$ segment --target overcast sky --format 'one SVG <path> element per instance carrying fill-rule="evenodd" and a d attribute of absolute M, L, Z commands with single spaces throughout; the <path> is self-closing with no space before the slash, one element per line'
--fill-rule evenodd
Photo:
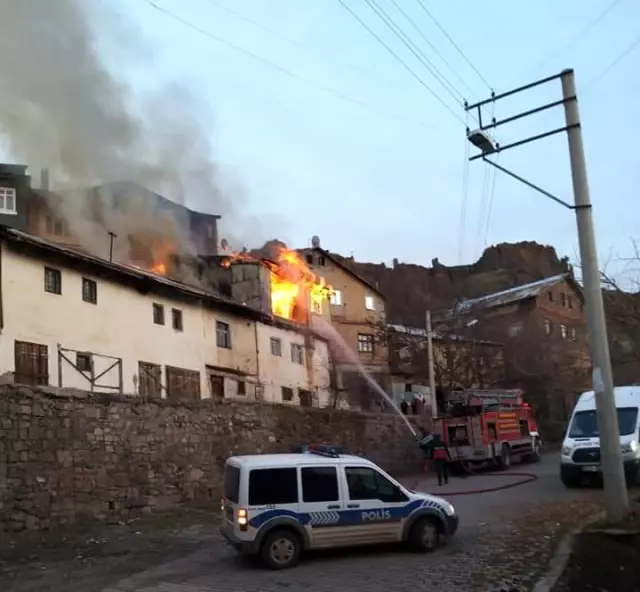
<path fill-rule="evenodd" d="M 210 131 L 216 157 L 233 187 L 242 187 L 253 214 L 269 213 L 262 235 L 281 239 L 296 247 L 308 246 L 313 235 L 320 235 L 322 247 L 371 262 L 399 260 L 428 265 L 434 256 L 446 264 L 473 261 L 486 245 L 507 241 L 531 240 L 554 245 L 560 254 L 575 258 L 577 247 L 574 214 L 499 173 L 495 179 L 481 162 L 465 163 L 465 111 L 455 99 L 463 97 L 471 102 L 545 76 L 570 66 L 576 71 L 600 257 L 629 252 L 629 237 L 638 236 L 640 159 L 636 141 L 640 134 L 636 105 L 640 89 L 640 49 L 608 68 L 640 35 L 640 3 L 621 0 L 585 34 L 581 32 L 611 4 L 611 0 L 542 0 L 530 3 L 496 0 L 484 2 L 421 0 L 482 76 L 478 75 L 415 0 L 394 0 L 411 19 L 405 19 L 391 0 L 375 0 L 428 57 L 448 81 L 449 91 L 420 63 L 363 0 L 343 0 L 415 72 L 420 82 L 351 16 L 338 0 L 153 0 L 164 13 L 145 0 L 114 0 L 132 36 L 141 37 L 151 62 L 127 61 L 122 52 L 106 55 L 113 68 L 140 90 L 171 79 L 183 82 L 210 105 L 214 117 Z M 501 163 L 566 200 L 572 200 L 566 138 L 561 135 L 501 154 Z M 502 144 L 562 126 L 561 109 L 497 131 Z M 494 106 L 498 118 L 560 98 L 560 82 Z M 464 169 L 468 168 L 468 190 L 462 225 Z"/>

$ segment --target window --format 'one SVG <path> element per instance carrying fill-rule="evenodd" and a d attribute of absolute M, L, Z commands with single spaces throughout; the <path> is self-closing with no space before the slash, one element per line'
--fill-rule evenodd
<path fill-rule="evenodd" d="M 320 255 L 318 261 L 319 261 L 319 265 L 324 267 L 326 264 L 326 259 L 324 255 Z"/>
<path fill-rule="evenodd" d="M 324 502 L 334 502 L 339 501 L 339 495 L 337 471 L 336 467 L 331 466 L 323 467 L 303 467 L 301 470 L 302 492 L 302 501 L 307 503 Z"/>
<path fill-rule="evenodd" d="M 561 305 L 564 306 L 566 305 L 567 301 L 566 294 L 562 293 L 561 296 Z"/>
<path fill-rule="evenodd" d="M 174 401 L 195 401 L 200 400 L 201 396 L 200 389 L 200 372 L 182 368 L 166 366 L 166 387 L 167 399 Z"/>
<path fill-rule="evenodd" d="M 179 331 L 183 331 L 183 314 L 181 310 L 173 308 L 172 311 L 172 325 L 174 330 Z"/>
<path fill-rule="evenodd" d="M 374 336 L 371 334 L 358 333 L 357 340 L 358 347 L 358 351 L 364 353 L 374 353 Z"/>
<path fill-rule="evenodd" d="M 154 324 L 163 325 L 165 324 L 164 307 L 162 304 L 153 303 L 153 320 Z"/>
<path fill-rule="evenodd" d="M 91 354 L 87 353 L 80 353 L 79 351 L 76 355 L 76 367 L 78 371 L 83 372 L 87 372 L 91 373 L 93 368 L 92 358 Z"/>
<path fill-rule="evenodd" d="M 16 205 L 16 191 L 14 188 L 4 187 L 0 187 L 0 213 L 5 214 L 17 214 Z"/>
<path fill-rule="evenodd" d="M 308 390 L 302 389 L 298 389 L 298 394 L 301 407 L 311 407 L 313 402 L 312 392 Z"/>
<path fill-rule="evenodd" d="M 551 333 L 551 322 L 547 319 L 545 319 L 544 322 L 544 331 L 546 335 L 550 335 Z"/>
<path fill-rule="evenodd" d="M 573 309 L 572 300 L 571 296 L 567 296 L 567 302 L 568 308 Z"/>
<path fill-rule="evenodd" d="M 342 306 L 343 304 L 343 296 L 342 291 L 338 290 L 333 290 L 330 296 L 330 303 L 335 306 Z"/>
<path fill-rule="evenodd" d="M 223 494 L 226 499 L 234 503 L 238 503 L 239 499 L 239 494 L 241 473 L 239 468 L 228 464 L 225 466 L 224 479 Z"/>
<path fill-rule="evenodd" d="M 281 387 L 282 400 L 286 402 L 290 402 L 293 401 L 293 389 L 289 387 Z"/>
<path fill-rule="evenodd" d="M 370 311 L 376 310 L 375 309 L 375 301 L 373 296 L 369 295 L 365 296 L 365 308 Z"/>
<path fill-rule="evenodd" d="M 49 384 L 48 365 L 48 346 L 35 343 L 16 341 L 14 342 L 15 383 L 36 386 Z"/>
<path fill-rule="evenodd" d="M 573 417 L 568 436 L 571 438 L 589 438 L 598 437 L 599 433 L 597 423 L 597 414 L 595 409 L 576 412 Z M 637 421 L 638 411 L 638 407 L 618 407 L 617 412 L 620 435 L 627 436 L 635 433 L 635 429 Z"/>
<path fill-rule="evenodd" d="M 509 337 L 516 337 L 522 333 L 524 329 L 523 323 L 520 321 L 518 321 L 511 324 L 508 329 L 508 333 Z"/>
<path fill-rule="evenodd" d="M 566 325 L 562 324 L 561 323 L 560 328 L 562 339 L 566 339 L 567 337 L 567 329 Z"/>
<path fill-rule="evenodd" d="M 90 303 L 97 304 L 97 283 L 93 280 L 86 278 L 82 278 L 82 297 L 83 301 Z"/>
<path fill-rule="evenodd" d="M 571 328 L 570 331 L 570 338 L 572 341 L 576 341 L 577 339 L 577 332 L 575 328 Z"/>
<path fill-rule="evenodd" d="M 288 504 L 294 504 L 298 503 L 298 488 L 297 469 L 294 467 L 291 468 L 263 469 L 255 469 L 250 471 L 249 476 L 249 493 L 248 500 L 249 506 L 277 505 Z"/>
<path fill-rule="evenodd" d="M 555 301 L 554 300 L 554 295 L 552 291 L 550 291 L 546 294 L 548 295 L 548 300 L 551 302 Z"/>
<path fill-rule="evenodd" d="M 412 391 L 412 384 L 410 383 L 405 383 L 405 392 L 407 393 L 411 393 Z"/>
<path fill-rule="evenodd" d="M 209 382 L 211 397 L 216 399 L 220 399 L 224 398 L 225 394 L 225 382 L 224 377 L 219 375 L 213 374 L 209 374 Z"/>
<path fill-rule="evenodd" d="M 139 361 L 138 366 L 138 391 L 140 396 L 147 398 L 152 398 L 156 399 L 161 397 L 162 386 L 161 381 L 161 366 L 157 364 Z"/>
<path fill-rule="evenodd" d="M 54 268 L 46 267 L 44 269 L 44 288 L 46 292 L 56 294 L 61 294 L 61 274 L 60 270 Z"/>
<path fill-rule="evenodd" d="M 313 265 L 313 258 L 312 254 L 307 254 L 306 257 L 306 261 L 308 265 Z"/>
<path fill-rule="evenodd" d="M 270 342 L 271 354 L 275 356 L 281 357 L 282 355 L 282 343 L 280 339 L 279 338 L 275 338 L 271 337 Z"/>
<path fill-rule="evenodd" d="M 244 381 L 238 380 L 237 383 L 237 395 L 240 396 L 246 396 L 246 382 Z"/>
<path fill-rule="evenodd" d="M 231 329 L 229 324 L 221 321 L 216 321 L 216 338 L 217 346 L 223 348 L 227 349 L 231 349 Z"/>
<path fill-rule="evenodd" d="M 292 362 L 298 364 L 302 365 L 304 363 L 303 354 L 303 346 L 298 344 L 291 344 L 291 356 Z"/>
<path fill-rule="evenodd" d="M 377 471 L 373 469 L 365 467 L 346 467 L 345 470 L 348 486 L 350 500 L 379 500 L 386 503 L 408 501 L 407 497 L 397 486 L 384 476 Z"/>

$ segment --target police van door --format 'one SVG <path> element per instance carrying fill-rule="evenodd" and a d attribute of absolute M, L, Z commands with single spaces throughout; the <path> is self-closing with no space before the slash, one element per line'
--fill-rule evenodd
<path fill-rule="evenodd" d="M 349 523 L 351 527 L 347 534 L 350 544 L 359 544 L 401 541 L 403 526 L 406 518 L 403 511 L 410 501 L 398 486 L 377 470 L 369 466 L 343 465 L 344 481 L 346 487 L 345 514 L 344 521 Z"/>

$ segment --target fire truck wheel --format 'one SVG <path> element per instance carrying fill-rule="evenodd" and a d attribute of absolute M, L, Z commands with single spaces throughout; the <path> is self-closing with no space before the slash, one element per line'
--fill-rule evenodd
<path fill-rule="evenodd" d="M 508 444 L 502 444 L 500 457 L 498 459 L 498 466 L 502 469 L 506 469 L 510 468 L 511 464 L 511 450 Z"/>
<path fill-rule="evenodd" d="M 411 529 L 409 539 L 411 545 L 417 552 L 427 553 L 432 551 L 439 547 L 441 530 L 440 526 L 435 519 L 427 518 L 418 519 Z"/>

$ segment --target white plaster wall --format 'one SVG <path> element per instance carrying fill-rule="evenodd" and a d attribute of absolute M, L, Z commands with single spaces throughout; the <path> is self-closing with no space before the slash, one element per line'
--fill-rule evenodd
<path fill-rule="evenodd" d="M 291 351 L 291 344 L 297 344 L 305 348 L 304 336 L 296 331 L 266 324 L 258 324 L 258 341 L 260 356 L 260 379 L 263 389 L 263 399 L 268 402 L 283 403 L 281 387 L 288 387 L 294 389 L 294 398 L 291 404 L 299 404 L 298 389 L 311 390 L 315 395 L 314 405 L 323 407 L 328 405 L 330 398 L 330 369 L 328 348 L 326 342 L 317 339 L 313 340 L 314 347 L 310 362 L 311 366 L 308 372 L 306 364 L 309 357 L 303 354 L 303 364 L 293 363 Z M 271 349 L 271 337 L 280 339 L 282 356 L 273 355 Z"/>
<path fill-rule="evenodd" d="M 168 365 L 200 371 L 202 398 L 210 395 L 205 365 L 232 367 L 254 375 L 256 370 L 255 323 L 246 319 L 149 294 L 143 295 L 133 289 L 90 276 L 97 282 L 97 305 L 82 301 L 82 275 L 71 268 L 49 265 L 60 270 L 62 275 L 62 295 L 44 292 L 44 262 L 11 251 L 5 243 L 2 248 L 2 297 L 4 325 L 0 339 L 0 374 L 14 371 L 14 341 L 19 340 L 47 345 L 49 357 L 49 384 L 57 386 L 59 382 L 57 346 L 94 353 L 94 373 L 98 374 L 112 362 L 95 354 L 122 358 L 124 393 L 136 393 L 134 377 L 138 372 L 138 360 L 163 365 L 162 380 L 164 386 L 166 378 L 164 366 Z M 87 389 L 89 382 L 63 359 L 61 372 L 63 386 Z M 219 348 L 216 344 L 216 318 L 232 326 L 232 350 Z M 153 324 L 153 302 L 165 305 L 165 325 Z M 183 314 L 183 332 L 172 329 L 171 308 L 179 308 Z M 114 369 L 99 380 L 102 385 L 118 385 L 117 374 Z M 75 363 L 75 353 L 68 353 L 69 359 Z"/>

